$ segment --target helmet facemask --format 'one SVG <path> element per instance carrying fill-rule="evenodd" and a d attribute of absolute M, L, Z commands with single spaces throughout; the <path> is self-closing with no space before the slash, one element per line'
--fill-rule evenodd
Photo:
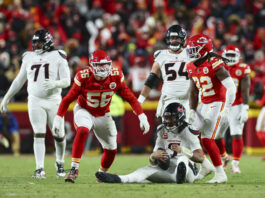
<path fill-rule="evenodd" d="M 193 62 L 197 60 L 202 57 L 200 52 L 205 45 L 200 46 L 199 44 L 198 46 L 190 47 L 192 46 L 187 46 L 186 50 L 187 54 L 187 57 L 188 55 L 190 61 Z M 207 54 L 202 55 L 204 56 Z"/>
<path fill-rule="evenodd" d="M 51 34 L 46 30 L 39 30 L 33 35 L 32 40 L 32 46 L 35 53 L 40 54 L 45 53 L 43 52 L 49 51 L 54 48 L 53 38 Z"/>
<path fill-rule="evenodd" d="M 176 52 L 177 51 L 183 47 L 185 46 L 186 42 L 187 33 L 186 32 L 181 26 L 177 25 L 173 25 L 167 30 L 166 35 L 166 43 L 172 51 Z M 173 39 L 173 43 L 172 41 Z M 179 41 L 176 41 L 177 40 Z"/>
<path fill-rule="evenodd" d="M 224 53 L 223 52 L 223 56 L 227 59 L 228 59 L 228 62 L 225 63 L 229 66 L 232 66 L 238 63 L 239 62 L 240 54 L 237 53 L 231 50 L 228 51 Z"/>
<path fill-rule="evenodd" d="M 103 78 L 107 77 L 110 73 L 111 69 L 111 65 L 112 61 L 102 60 L 99 62 L 94 62 L 92 63 L 93 71 L 94 75 L 96 75 Z"/>
<path fill-rule="evenodd" d="M 180 116 L 175 113 L 167 112 L 165 112 L 163 116 L 163 123 L 166 129 L 170 132 L 174 133 L 181 132 L 182 128 L 183 129 L 182 126 L 184 125 L 185 121 L 184 122 L 185 116 L 183 113 L 180 117 L 178 117 Z M 181 127 L 181 130 L 178 129 L 180 129 Z"/>

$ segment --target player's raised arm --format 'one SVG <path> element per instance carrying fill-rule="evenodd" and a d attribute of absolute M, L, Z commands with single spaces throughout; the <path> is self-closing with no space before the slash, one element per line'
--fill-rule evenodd
<path fill-rule="evenodd" d="M 0 108 L 1 112 L 7 112 L 7 105 L 12 97 L 20 90 L 26 81 L 27 79 L 26 67 L 23 61 L 22 64 L 22 65 L 20 70 L 18 74 L 12 83 L 8 91 L 5 95 L 1 103 L 1 107 Z"/>
<path fill-rule="evenodd" d="M 138 101 L 142 104 L 149 95 L 151 90 L 156 87 L 159 83 L 160 82 L 161 72 L 160 67 L 158 62 L 154 62 L 152 69 L 147 79 L 139 97 L 138 96 Z"/>

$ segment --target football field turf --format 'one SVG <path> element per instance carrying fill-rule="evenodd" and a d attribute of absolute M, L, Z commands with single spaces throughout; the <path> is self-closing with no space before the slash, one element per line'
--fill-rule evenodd
<path fill-rule="evenodd" d="M 265 198 L 265 162 L 261 161 L 261 156 L 242 156 L 241 165 L 242 175 L 232 175 L 229 168 L 227 171 L 229 183 L 225 184 L 205 184 L 205 182 L 213 177 L 213 174 L 203 180 L 193 184 L 105 184 L 96 182 L 95 173 L 98 169 L 100 162 L 100 156 L 83 156 L 81 162 L 79 176 L 75 184 L 69 183 L 65 183 L 63 179 L 56 179 L 56 172 L 54 164 L 55 160 L 55 156 L 46 156 L 45 163 L 45 169 L 47 178 L 43 180 L 39 180 L 31 178 L 35 167 L 34 155 L 24 155 L 17 157 L 2 155 L 0 157 L 0 198 L 16 197 L 27 198 L 77 198 L 81 197 L 90 198 L 125 198 L 129 197 L 136 198 L 167 198 L 171 197 L 178 198 L 194 198 L 198 197 L 205 198 Z M 148 155 L 117 155 L 116 159 L 109 172 L 120 174 L 127 174 L 135 170 L 148 164 Z M 65 168 L 69 170 L 71 161 L 71 156 L 66 157 Z"/>

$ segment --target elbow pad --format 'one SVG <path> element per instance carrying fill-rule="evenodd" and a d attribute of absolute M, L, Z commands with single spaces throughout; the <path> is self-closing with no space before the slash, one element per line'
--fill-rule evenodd
<path fill-rule="evenodd" d="M 226 89 L 226 97 L 225 106 L 231 106 L 233 103 L 235 99 L 236 93 L 236 87 L 234 83 L 234 82 L 231 77 L 227 77 L 229 78 L 226 78 L 223 80 L 221 82 Z"/>
<path fill-rule="evenodd" d="M 160 79 L 156 74 L 151 72 L 148 77 L 145 83 L 145 85 L 151 88 L 152 90 L 152 88 L 156 88 L 158 85 L 160 81 Z"/>

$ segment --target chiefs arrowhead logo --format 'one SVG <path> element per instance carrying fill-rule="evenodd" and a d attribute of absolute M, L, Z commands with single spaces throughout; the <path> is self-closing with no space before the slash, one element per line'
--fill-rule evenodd
<path fill-rule="evenodd" d="M 110 83 L 109 88 L 111 89 L 115 89 L 117 85 L 115 84 L 117 83 L 114 82 Z"/>

